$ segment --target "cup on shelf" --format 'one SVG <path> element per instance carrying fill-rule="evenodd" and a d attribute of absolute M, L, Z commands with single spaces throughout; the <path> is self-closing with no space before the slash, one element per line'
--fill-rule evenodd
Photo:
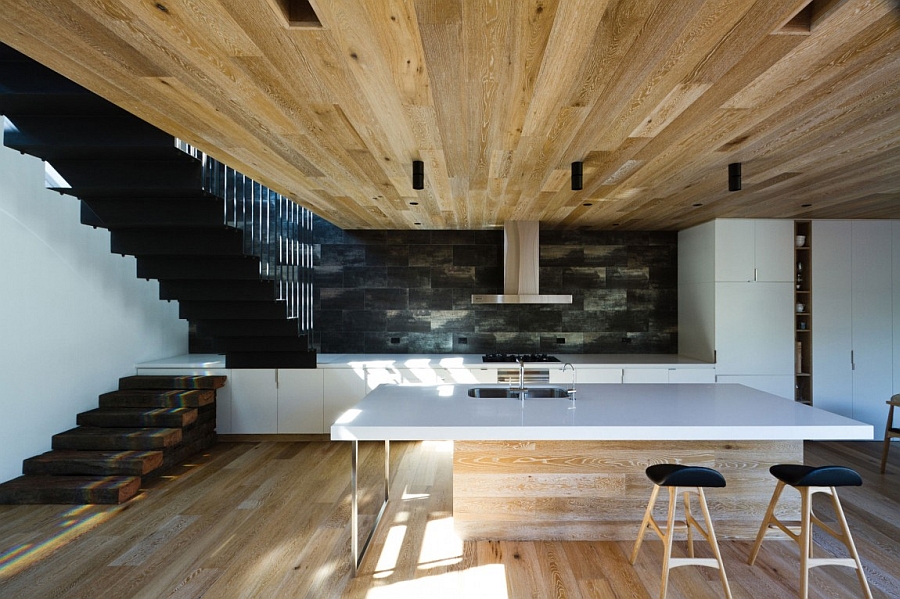
<path fill-rule="evenodd" d="M 801 313 L 805 312 L 805 308 L 806 308 L 805 304 L 801 303 L 797 303 L 796 306 L 796 311 L 797 313 Z"/>
<path fill-rule="evenodd" d="M 803 247 L 805 246 L 806 238 L 806 236 L 802 235 L 797 235 L 795 238 L 795 243 L 797 248 Z"/>

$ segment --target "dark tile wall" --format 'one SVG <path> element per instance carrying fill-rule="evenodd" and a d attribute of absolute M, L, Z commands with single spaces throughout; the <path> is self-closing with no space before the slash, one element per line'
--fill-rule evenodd
<path fill-rule="evenodd" d="M 503 293 L 503 231 L 409 231 L 405 230 L 345 231 L 317 217 L 315 223 L 314 347 L 321 353 L 576 353 L 677 353 L 677 234 L 673 232 L 589 232 L 541 230 L 540 292 L 573 294 L 572 305 L 471 305 L 472 293 Z"/>

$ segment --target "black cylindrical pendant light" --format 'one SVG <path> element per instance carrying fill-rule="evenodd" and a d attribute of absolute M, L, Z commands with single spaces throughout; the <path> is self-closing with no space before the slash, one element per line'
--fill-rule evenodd
<path fill-rule="evenodd" d="M 738 191 L 742 189 L 741 176 L 741 163 L 732 163 L 728 165 L 728 187 L 729 191 Z"/>
<path fill-rule="evenodd" d="M 424 189 L 424 162 L 420 160 L 414 160 L 412 164 L 412 185 L 413 189 L 418 190 Z"/>
<path fill-rule="evenodd" d="M 571 190 L 583 190 L 583 161 L 571 162 Z"/>

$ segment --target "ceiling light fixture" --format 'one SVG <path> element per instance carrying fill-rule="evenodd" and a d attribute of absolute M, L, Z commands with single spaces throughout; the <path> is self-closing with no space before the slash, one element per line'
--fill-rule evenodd
<path fill-rule="evenodd" d="M 414 160 L 412 163 L 412 185 L 413 189 L 418 190 L 424 189 L 424 162 L 420 160 Z"/>
<path fill-rule="evenodd" d="M 728 190 L 732 192 L 742 190 L 741 175 L 741 163 L 732 163 L 728 165 Z"/>
<path fill-rule="evenodd" d="M 571 189 L 576 191 L 583 189 L 583 162 L 579 161 L 571 162 Z"/>

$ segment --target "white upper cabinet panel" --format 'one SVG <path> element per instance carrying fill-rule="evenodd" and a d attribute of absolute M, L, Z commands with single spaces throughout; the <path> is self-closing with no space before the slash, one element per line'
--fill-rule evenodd
<path fill-rule="evenodd" d="M 755 221 L 742 219 L 721 219 L 715 221 L 715 281 L 742 282 L 754 281 L 755 257 Z"/>
<path fill-rule="evenodd" d="M 757 281 L 776 282 L 794 282 L 794 265 L 793 261 L 794 247 L 794 222 L 789 220 L 755 220 L 755 256 L 757 272 Z"/>
<path fill-rule="evenodd" d="M 793 289 L 790 283 L 760 283 L 754 284 L 732 283 L 716 283 L 716 375 L 792 375 L 794 366 L 793 303 Z"/>
<path fill-rule="evenodd" d="M 793 222 L 788 220 L 756 219 L 720 219 L 715 221 L 715 281 L 728 282 L 793 282 Z"/>

